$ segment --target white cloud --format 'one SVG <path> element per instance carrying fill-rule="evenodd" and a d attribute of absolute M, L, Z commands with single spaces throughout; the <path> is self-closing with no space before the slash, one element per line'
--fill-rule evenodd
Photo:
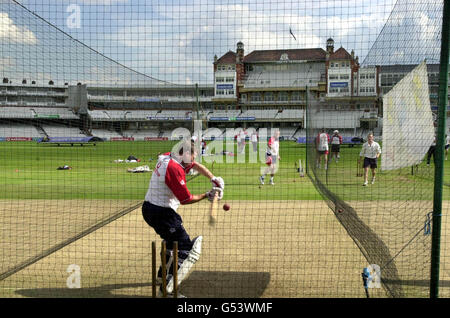
<path fill-rule="evenodd" d="M 88 5 L 113 5 L 119 3 L 128 3 L 129 0 L 69 0 L 69 2 L 74 3 L 80 3 Z"/>
<path fill-rule="evenodd" d="M 0 57 L 0 70 L 4 70 L 7 69 L 16 65 L 16 62 L 14 58 L 8 57 Z"/>
<path fill-rule="evenodd" d="M 160 19 L 134 21 L 132 26 L 124 26 L 114 35 L 109 38 L 137 52 L 131 63 L 139 66 L 144 73 L 166 80 L 189 78 L 193 81 L 204 79 L 210 83 L 212 78 L 212 64 L 214 55 L 221 56 L 230 50 L 235 51 L 237 41 L 243 41 L 247 54 L 254 50 L 312 48 L 325 48 L 326 39 L 333 37 L 337 46 L 343 46 L 348 50 L 354 49 L 357 55 L 366 54 L 386 20 L 392 6 L 386 5 L 383 10 L 376 8 L 371 10 L 365 9 L 373 2 L 369 1 L 353 1 L 343 7 L 332 1 L 326 5 L 341 8 L 345 13 L 331 16 L 326 14 L 329 8 L 321 1 L 316 4 L 278 3 L 272 4 L 270 10 L 250 0 L 243 4 L 213 5 L 205 8 L 201 1 L 194 2 L 188 9 L 184 5 L 160 6 L 152 7 L 154 15 Z M 325 13 L 318 14 L 317 9 L 326 9 Z M 290 28 L 297 39 L 291 37 Z M 359 35 L 364 33 L 366 37 L 362 39 Z"/>
<path fill-rule="evenodd" d="M 0 12 L 0 39 L 3 39 L 7 41 L 16 43 L 33 45 L 37 44 L 37 39 L 33 32 L 23 26 L 21 27 L 15 25 L 13 20 L 9 17 L 8 13 Z"/>

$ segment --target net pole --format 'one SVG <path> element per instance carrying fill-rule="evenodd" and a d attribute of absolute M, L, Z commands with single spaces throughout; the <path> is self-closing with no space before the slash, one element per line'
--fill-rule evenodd
<path fill-rule="evenodd" d="M 305 173 L 308 174 L 309 174 L 308 162 L 308 150 L 309 144 L 308 146 L 309 137 L 309 133 L 308 128 L 310 124 L 308 121 L 309 119 L 308 110 L 309 112 L 308 104 L 309 102 L 308 97 L 308 86 L 306 86 L 305 93 L 305 113 L 304 111 L 305 116 L 304 121 L 306 124 L 304 124 L 304 127 L 306 131 L 305 152 Z"/>
<path fill-rule="evenodd" d="M 446 112 L 448 96 L 449 45 L 450 37 L 450 1 L 444 1 L 441 45 L 440 68 L 439 91 L 438 120 L 438 129 L 436 139 L 435 166 L 435 176 L 433 204 L 432 233 L 431 260 L 430 287 L 430 298 L 439 298 L 439 278 L 440 256 L 441 223 L 442 217 L 442 197 L 443 187 L 444 165 L 444 150 L 446 119 Z"/>

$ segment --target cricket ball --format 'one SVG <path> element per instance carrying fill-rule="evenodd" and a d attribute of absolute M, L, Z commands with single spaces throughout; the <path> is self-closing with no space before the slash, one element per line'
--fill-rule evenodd
<path fill-rule="evenodd" d="M 224 204 L 223 206 L 223 210 L 227 211 L 230 210 L 230 205 L 228 204 Z"/>
<path fill-rule="evenodd" d="M 342 213 L 344 211 L 342 209 L 338 209 L 338 213 Z"/>

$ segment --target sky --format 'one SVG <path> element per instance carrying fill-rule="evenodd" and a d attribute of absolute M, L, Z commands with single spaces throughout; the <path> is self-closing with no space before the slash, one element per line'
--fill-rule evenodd
<path fill-rule="evenodd" d="M 231 50 L 236 52 L 236 42 L 243 41 L 246 55 L 254 50 L 280 49 L 325 48 L 326 40 L 331 37 L 335 42 L 335 49 L 342 46 L 349 51 L 354 50 L 360 61 L 367 64 L 398 63 L 408 60 L 411 48 L 416 52 L 413 59 L 419 59 L 424 55 L 435 55 L 439 45 L 439 16 L 442 5 L 441 1 L 421 0 L 351 0 L 347 1 L 325 0 L 306 1 L 298 0 L 191 0 L 166 1 L 122 0 L 26 0 L 19 1 L 0 0 L 0 74 L 7 75 L 14 71 L 20 77 L 28 78 L 35 77 L 43 81 L 50 79 L 67 82 L 80 81 L 88 84 L 98 82 L 161 85 L 168 82 L 182 85 L 205 84 L 212 85 L 214 55 L 219 57 Z M 408 39 L 419 40 L 415 45 L 408 43 Z M 430 47 L 435 50 L 429 54 Z M 409 33 L 404 30 L 415 30 Z M 426 45 L 427 49 L 419 50 Z"/>

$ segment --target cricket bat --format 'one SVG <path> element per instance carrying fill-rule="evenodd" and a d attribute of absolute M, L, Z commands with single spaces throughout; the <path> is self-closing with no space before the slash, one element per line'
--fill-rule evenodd
<path fill-rule="evenodd" d="M 218 193 L 216 192 L 214 196 L 214 198 L 211 204 L 210 211 L 209 219 L 209 223 L 212 227 L 216 222 L 217 218 L 218 202 Z"/>

